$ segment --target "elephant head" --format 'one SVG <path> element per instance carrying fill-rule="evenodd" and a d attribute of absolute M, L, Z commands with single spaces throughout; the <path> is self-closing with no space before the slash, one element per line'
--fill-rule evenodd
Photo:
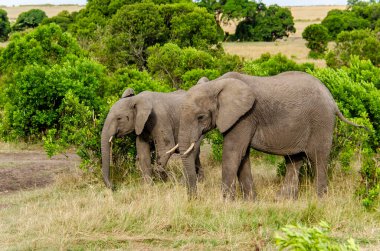
<path fill-rule="evenodd" d="M 221 133 L 225 133 L 245 114 L 252 108 L 255 101 L 254 92 L 247 84 L 239 80 L 230 78 L 212 80 L 205 84 L 200 84 L 192 87 L 188 92 L 181 106 L 180 118 L 179 139 L 178 138 L 180 152 L 182 155 L 182 160 L 184 165 L 189 197 L 193 196 L 196 192 L 195 157 L 193 149 L 195 144 L 203 134 L 217 127 Z"/>
<path fill-rule="evenodd" d="M 134 93 L 132 89 L 127 89 L 123 94 L 121 99 L 112 106 L 108 114 L 103 127 L 101 137 L 102 168 L 103 180 L 108 188 L 114 187 L 109 179 L 110 167 L 110 146 L 114 136 L 121 137 L 134 131 L 137 135 L 141 134 L 152 110 L 152 104 L 150 100 L 145 99 L 138 95 L 134 97 Z"/>

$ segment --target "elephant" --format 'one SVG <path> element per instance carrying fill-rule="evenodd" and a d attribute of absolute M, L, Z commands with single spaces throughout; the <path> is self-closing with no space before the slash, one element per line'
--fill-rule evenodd
<path fill-rule="evenodd" d="M 322 196 L 327 190 L 327 165 L 332 143 L 332 139 L 336 116 L 344 122 L 357 127 L 365 127 L 356 124 L 346 119 L 339 110 L 329 90 L 316 78 L 307 73 L 292 71 L 269 77 L 258 77 L 232 72 L 227 73 L 215 80 L 199 84 L 189 89 L 181 105 L 179 135 L 179 148 L 184 168 L 185 177 L 187 182 L 188 194 L 191 198 L 196 196 L 196 188 L 194 162 L 195 157 L 194 144 L 203 134 L 217 127 L 224 137 L 222 161 L 222 185 L 223 197 L 234 199 L 235 195 L 235 188 L 234 181 L 237 176 L 244 199 L 254 199 L 256 195 L 250 166 L 249 153 L 250 148 L 267 153 L 284 156 L 286 164 L 286 174 L 281 188 L 278 194 L 278 198 L 296 198 L 298 194 L 299 178 L 299 170 L 305 158 L 309 159 L 312 167 L 315 171 L 316 189 L 318 196 Z"/>
<path fill-rule="evenodd" d="M 133 132 L 137 135 L 136 140 L 136 144 L 139 167 L 142 173 L 143 180 L 148 183 L 152 182 L 153 169 L 151 165 L 151 157 L 150 144 L 153 140 L 156 152 L 156 169 L 162 172 L 170 157 L 175 151 L 178 151 L 176 143 L 178 138 L 180 103 L 185 96 L 186 92 L 181 90 L 169 93 L 164 93 L 145 91 L 135 95 L 133 89 L 127 88 L 123 94 L 121 99 L 116 102 L 111 108 L 104 123 L 101 135 L 102 174 L 105 185 L 109 188 L 114 189 L 113 185 L 109 178 L 110 174 L 110 151 L 112 151 L 110 146 L 114 137 L 121 137 Z M 204 176 L 199 157 L 200 140 L 196 147 L 196 165 L 197 173 L 200 179 Z"/>

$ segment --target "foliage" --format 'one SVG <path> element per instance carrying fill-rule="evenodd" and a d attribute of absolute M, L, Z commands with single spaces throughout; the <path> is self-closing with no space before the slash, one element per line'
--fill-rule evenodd
<path fill-rule="evenodd" d="M 0 71 L 3 73 L 8 73 L 16 71 L 21 71 L 25 66 L 34 64 L 45 65 L 59 64 L 67 59 L 70 55 L 81 56 L 85 54 L 80 48 L 75 39 L 70 34 L 62 32 L 61 28 L 55 24 L 51 24 L 49 25 L 42 26 L 23 36 L 15 34 L 6 48 L 1 52 L 0 59 Z"/>
<path fill-rule="evenodd" d="M 258 4 L 256 12 L 250 12 L 248 16 L 242 21 L 238 25 L 236 29 L 235 35 L 235 39 L 242 41 L 274 41 L 281 38 L 288 36 L 290 32 L 295 32 L 294 23 L 293 18 L 289 9 L 280 7 L 276 5 L 272 5 L 267 8 L 262 4 Z"/>
<path fill-rule="evenodd" d="M 5 138 L 11 136 L 25 138 L 34 136 L 38 138 L 42 134 L 49 128 L 61 129 L 64 125 L 60 124 L 63 118 L 62 112 L 65 104 L 64 99 L 70 98 L 73 99 L 78 98 L 81 104 L 88 107 L 92 111 L 99 114 L 102 101 L 101 96 L 103 89 L 106 76 L 103 67 L 87 59 L 73 59 L 65 62 L 61 65 L 46 66 L 34 64 L 26 66 L 23 70 L 16 73 L 13 80 L 6 87 L 4 91 L 8 99 L 5 109 L 5 121 L 8 123 L 3 128 L 2 134 Z M 67 97 L 69 90 L 71 95 Z M 79 119 L 78 123 L 83 122 Z"/>
<path fill-rule="evenodd" d="M 17 31 L 24 30 L 28 28 L 34 28 L 41 24 L 44 19 L 48 17 L 47 16 L 45 12 L 39 9 L 31 9 L 31 10 L 21 13 L 18 17 L 15 24 L 13 25 L 13 29 Z"/>
<path fill-rule="evenodd" d="M 336 68 L 342 66 L 346 66 L 350 63 L 350 59 L 351 55 L 357 55 L 361 59 L 369 59 L 375 65 L 380 65 L 380 41 L 376 34 L 372 31 L 368 30 L 354 30 L 352 31 L 341 32 L 338 36 L 336 42 L 336 46 L 333 51 L 329 52 L 326 58 L 327 65 Z"/>
<path fill-rule="evenodd" d="M 7 14 L 6 10 L 0 9 L 0 42 L 6 41 L 8 38 L 9 33 L 11 32 L 10 23 Z"/>
<path fill-rule="evenodd" d="M 212 14 L 207 13 L 206 9 L 195 7 L 192 12 L 186 13 L 179 13 L 171 19 L 171 24 L 170 31 L 171 41 L 177 44 L 181 47 L 191 47 L 207 49 L 210 45 L 217 44 L 218 40 L 218 32 L 216 23 Z"/>
<path fill-rule="evenodd" d="M 112 56 L 107 64 L 114 68 L 118 68 L 131 64 L 136 64 L 141 70 L 145 64 L 146 49 L 150 46 L 163 41 L 165 30 L 164 20 L 160 14 L 157 7 L 152 3 L 140 3 L 142 4 L 127 5 L 123 6 L 113 17 L 110 21 L 108 26 L 109 32 L 106 39 L 106 44 L 107 52 Z"/>
<path fill-rule="evenodd" d="M 42 25 L 46 24 L 55 23 L 60 26 L 63 32 L 68 30 L 70 25 L 74 22 L 75 13 L 71 14 L 68 11 L 64 10 L 57 14 L 58 15 L 50 18 L 46 18 L 42 21 Z"/>
<path fill-rule="evenodd" d="M 138 3 L 140 4 L 125 5 L 113 16 L 106 28 L 107 32 L 105 35 L 104 41 L 106 52 L 104 63 L 114 69 L 133 64 L 137 65 L 139 69 L 145 69 L 147 57 L 147 48 L 156 44 L 163 44 L 169 42 L 175 43 L 180 47 L 187 47 L 191 46 L 196 48 L 207 49 L 218 43 L 218 37 L 217 26 L 212 15 L 207 13 L 205 9 L 197 7 L 195 4 L 189 3 L 170 4 L 156 5 L 152 3 Z M 100 53 L 104 49 L 100 47 Z"/>
<path fill-rule="evenodd" d="M 175 88 L 181 88 L 188 89 L 197 82 L 196 76 L 198 77 L 201 72 L 207 73 L 212 78 L 214 78 L 225 73 L 225 72 L 232 71 L 239 67 L 240 61 L 238 57 L 223 55 L 216 55 L 214 56 L 210 53 L 190 47 L 182 49 L 176 44 L 168 43 L 162 46 L 157 45 L 149 48 L 149 56 L 147 61 L 147 65 L 151 74 L 161 81 L 165 82 Z"/>
<path fill-rule="evenodd" d="M 319 223 L 319 226 L 311 227 L 306 227 L 298 224 L 294 225 L 288 225 L 282 228 L 281 229 L 281 234 L 275 234 L 275 240 L 277 247 L 281 250 L 302 250 L 319 251 L 323 250 L 330 251 L 340 251 L 347 250 L 355 251 L 360 249 L 352 238 L 349 239 L 343 243 L 341 243 L 330 236 L 330 226 L 325 222 L 323 221 Z"/>
<path fill-rule="evenodd" d="M 380 3 L 376 3 L 376 1 L 367 2 L 363 1 L 354 1 L 348 1 L 349 8 L 345 10 L 333 10 L 329 11 L 326 17 L 322 21 L 322 25 L 328 29 L 330 37 L 334 40 L 337 38 L 338 34 L 344 31 L 350 31 L 362 29 L 379 30 L 380 26 L 380 22 L 378 21 L 380 16 Z"/>
<path fill-rule="evenodd" d="M 323 54 L 327 49 L 328 42 L 329 38 L 328 31 L 326 27 L 320 24 L 313 24 L 306 27 L 302 34 L 303 40 L 304 38 L 307 42 L 306 46 L 313 52 L 317 53 L 318 54 Z"/>
<path fill-rule="evenodd" d="M 375 78 L 378 83 L 378 77 L 379 70 L 370 70 L 377 68 L 368 61 L 363 61 L 356 58 L 352 58 L 350 66 L 336 70 L 329 68 L 315 70 L 312 74 L 321 80 L 329 89 L 343 114 L 347 117 L 359 124 L 364 125 L 369 128 L 370 132 L 347 125 L 343 122 L 339 122 L 334 135 L 334 142 L 331 157 L 340 161 L 342 165 L 343 171 L 351 171 L 350 164 L 356 151 L 362 154 L 361 183 L 356 193 L 361 197 L 364 205 L 370 209 L 379 198 L 380 170 L 379 162 L 374 160 L 377 152 L 378 154 L 378 144 L 380 135 L 379 131 L 380 127 L 380 118 L 379 114 L 380 108 L 380 90 L 376 88 L 375 83 L 371 81 Z"/>
<path fill-rule="evenodd" d="M 244 72 L 250 75 L 257 76 L 270 76 L 278 74 L 282 72 L 289 71 L 305 71 L 308 69 L 314 70 L 314 65 L 309 63 L 298 64 L 292 60 L 289 59 L 285 56 L 281 54 L 272 55 L 268 53 L 260 55 L 262 56 L 258 59 L 244 62 L 243 71 Z"/>

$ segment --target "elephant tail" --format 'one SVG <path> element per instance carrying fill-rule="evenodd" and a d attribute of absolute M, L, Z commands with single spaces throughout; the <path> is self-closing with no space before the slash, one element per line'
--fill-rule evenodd
<path fill-rule="evenodd" d="M 370 129 L 365 126 L 361 125 L 359 125 L 349 120 L 343 116 L 343 115 L 338 108 L 337 106 L 336 108 L 336 114 L 339 118 L 339 119 L 348 124 L 359 128 L 363 128 L 367 131 L 370 132 Z"/>

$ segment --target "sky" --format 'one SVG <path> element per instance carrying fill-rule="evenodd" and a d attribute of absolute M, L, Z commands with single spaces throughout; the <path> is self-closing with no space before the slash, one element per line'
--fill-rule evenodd
<path fill-rule="evenodd" d="M 266 5 L 277 4 L 281 6 L 292 6 L 315 5 L 345 5 L 347 2 L 347 0 L 263 0 L 262 2 L 266 4 Z M 88 0 L 0 0 L 0 6 L 2 5 L 9 6 L 41 4 L 56 4 L 54 5 L 63 4 L 72 4 L 85 5 Z"/>

